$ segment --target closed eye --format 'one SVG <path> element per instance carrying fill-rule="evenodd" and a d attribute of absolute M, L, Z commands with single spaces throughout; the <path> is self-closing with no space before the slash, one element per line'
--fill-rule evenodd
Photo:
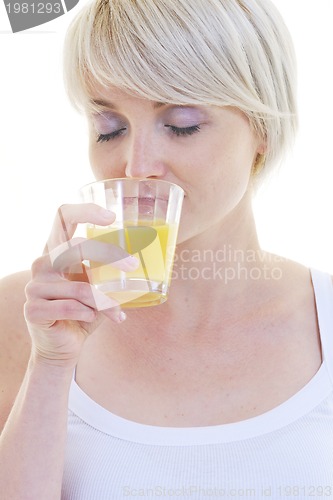
<path fill-rule="evenodd" d="M 171 125 L 165 125 L 165 127 L 170 129 L 173 134 L 178 137 L 185 136 L 189 136 L 195 133 L 200 131 L 200 125 L 196 125 L 187 127 L 178 127 Z M 97 142 L 103 143 L 116 138 L 121 135 L 126 130 L 126 126 L 117 130 L 107 134 L 98 134 Z"/>
<path fill-rule="evenodd" d="M 178 137 L 183 136 L 188 136 L 200 131 L 200 125 L 196 125 L 187 127 L 178 127 L 171 125 L 165 125 L 165 127 L 169 128 L 172 132 L 172 133 Z"/>
<path fill-rule="evenodd" d="M 122 134 L 126 129 L 125 127 L 122 128 L 107 134 L 99 134 L 97 140 L 98 143 L 106 142 L 110 140 L 114 139 Z"/>

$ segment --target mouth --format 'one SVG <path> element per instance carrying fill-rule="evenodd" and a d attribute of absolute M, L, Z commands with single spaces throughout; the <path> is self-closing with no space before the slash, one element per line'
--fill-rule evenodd
<path fill-rule="evenodd" d="M 127 197 L 123 199 L 123 217 L 128 220 L 133 220 L 141 219 L 148 220 L 165 219 L 167 213 L 168 207 L 168 199 L 146 197 L 142 197 L 138 198 L 134 197 Z"/>
<path fill-rule="evenodd" d="M 160 198 L 151 198 L 140 198 L 138 201 L 138 211 L 139 217 L 152 217 L 156 219 L 165 218 L 167 212 L 168 204 L 168 200 Z"/>

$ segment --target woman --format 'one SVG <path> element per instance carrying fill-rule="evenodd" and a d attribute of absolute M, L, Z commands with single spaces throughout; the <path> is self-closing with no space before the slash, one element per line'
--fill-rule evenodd
<path fill-rule="evenodd" d="M 161 178 L 178 184 L 186 191 L 170 297 L 166 303 L 155 308 L 131 310 L 126 315 L 105 296 L 99 295 L 72 273 L 63 274 L 52 265 L 54 253 L 65 251 L 78 223 L 112 224 L 114 214 L 94 205 L 69 205 L 60 207 L 43 256 L 34 261 L 31 272 L 3 279 L 1 290 L 6 299 L 2 312 L 2 376 L 6 390 L 2 393 L 1 488 L 10 499 L 99 499 L 147 496 L 262 498 L 323 496 L 333 498 L 333 343 L 331 334 L 333 294 L 331 277 L 260 250 L 251 205 L 251 195 L 257 184 L 281 158 L 292 141 L 296 127 L 294 60 L 290 37 L 275 7 L 267 0 L 137 0 L 99 0 L 84 8 L 69 30 L 65 50 L 67 85 L 72 101 L 86 113 L 90 128 L 90 160 L 96 179 L 115 177 Z M 130 257 L 120 263 L 126 271 L 132 266 Z"/>

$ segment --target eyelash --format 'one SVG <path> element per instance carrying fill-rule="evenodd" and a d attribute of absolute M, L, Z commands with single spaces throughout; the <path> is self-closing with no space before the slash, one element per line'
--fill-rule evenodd
<path fill-rule="evenodd" d="M 200 125 L 196 125 L 188 127 L 184 127 L 182 128 L 170 125 L 165 125 L 165 127 L 169 128 L 175 136 L 180 137 L 189 136 L 194 134 L 195 133 L 200 131 Z M 98 143 L 107 142 L 110 140 L 114 139 L 122 134 L 123 131 L 127 129 L 124 128 L 115 131 L 108 134 L 99 134 L 97 140 Z"/>
<path fill-rule="evenodd" d="M 121 135 L 124 130 L 126 130 L 125 128 L 121 128 L 121 129 L 115 131 L 107 134 L 99 134 L 97 139 L 97 143 L 107 142 L 111 139 L 114 139 L 120 135 Z"/>
<path fill-rule="evenodd" d="M 181 128 L 174 126 L 170 125 L 166 125 L 166 127 L 171 129 L 172 133 L 176 135 L 177 137 L 193 135 L 194 133 L 199 132 L 200 128 L 200 125 L 196 125 L 188 127 Z"/>

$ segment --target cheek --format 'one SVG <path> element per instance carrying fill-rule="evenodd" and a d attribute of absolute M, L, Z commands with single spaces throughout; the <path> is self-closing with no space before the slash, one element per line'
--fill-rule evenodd
<path fill-rule="evenodd" d="M 106 174 L 105 161 L 103 157 L 105 155 L 102 155 L 100 149 L 94 144 L 90 143 L 89 150 L 89 159 L 92 171 L 96 179 L 97 180 L 101 180 L 106 178 Z"/>
<path fill-rule="evenodd" d="M 191 208 L 196 214 L 198 218 L 207 218 L 207 216 L 212 220 L 225 216 L 236 207 L 247 192 L 249 188 L 252 166 L 255 155 L 255 146 L 252 140 L 247 134 L 243 135 L 244 140 L 240 141 L 239 137 L 233 136 L 226 137 L 222 141 L 218 138 L 207 147 L 199 151 L 194 152 L 195 164 L 196 168 L 191 169 L 191 183 L 195 188 L 194 196 L 189 201 L 194 204 Z M 200 198 L 200 205 L 196 202 Z"/>
<path fill-rule="evenodd" d="M 93 146 L 90 139 L 89 148 L 89 160 L 91 168 L 96 179 L 99 179 L 98 172 L 98 166 L 99 162 L 97 157 L 96 152 L 94 145 Z"/>
<path fill-rule="evenodd" d="M 226 141 L 221 142 L 221 145 L 216 144 L 215 153 L 215 158 L 220 158 L 220 167 L 223 173 L 223 178 L 230 188 L 236 193 L 243 192 L 247 190 L 251 175 L 252 168 L 254 160 L 257 154 L 257 147 L 256 140 L 247 129 L 243 130 L 239 126 L 239 133 L 231 135 Z"/>
<path fill-rule="evenodd" d="M 112 155 L 109 151 L 108 144 L 104 144 L 96 143 L 96 139 L 91 139 L 89 146 L 89 159 L 92 171 L 94 175 L 97 180 L 101 180 L 109 178 L 124 177 L 124 168 L 123 170 L 121 159 L 117 157 L 113 152 Z"/>
<path fill-rule="evenodd" d="M 216 192 L 220 191 L 221 200 L 224 199 L 224 205 L 226 212 L 232 211 L 242 199 L 249 189 L 253 159 L 253 155 L 248 149 L 244 150 L 241 146 L 237 151 L 231 152 L 230 156 L 226 157 L 224 165 L 221 165 L 222 175 L 221 173 L 220 182 L 216 182 L 217 189 Z"/>

